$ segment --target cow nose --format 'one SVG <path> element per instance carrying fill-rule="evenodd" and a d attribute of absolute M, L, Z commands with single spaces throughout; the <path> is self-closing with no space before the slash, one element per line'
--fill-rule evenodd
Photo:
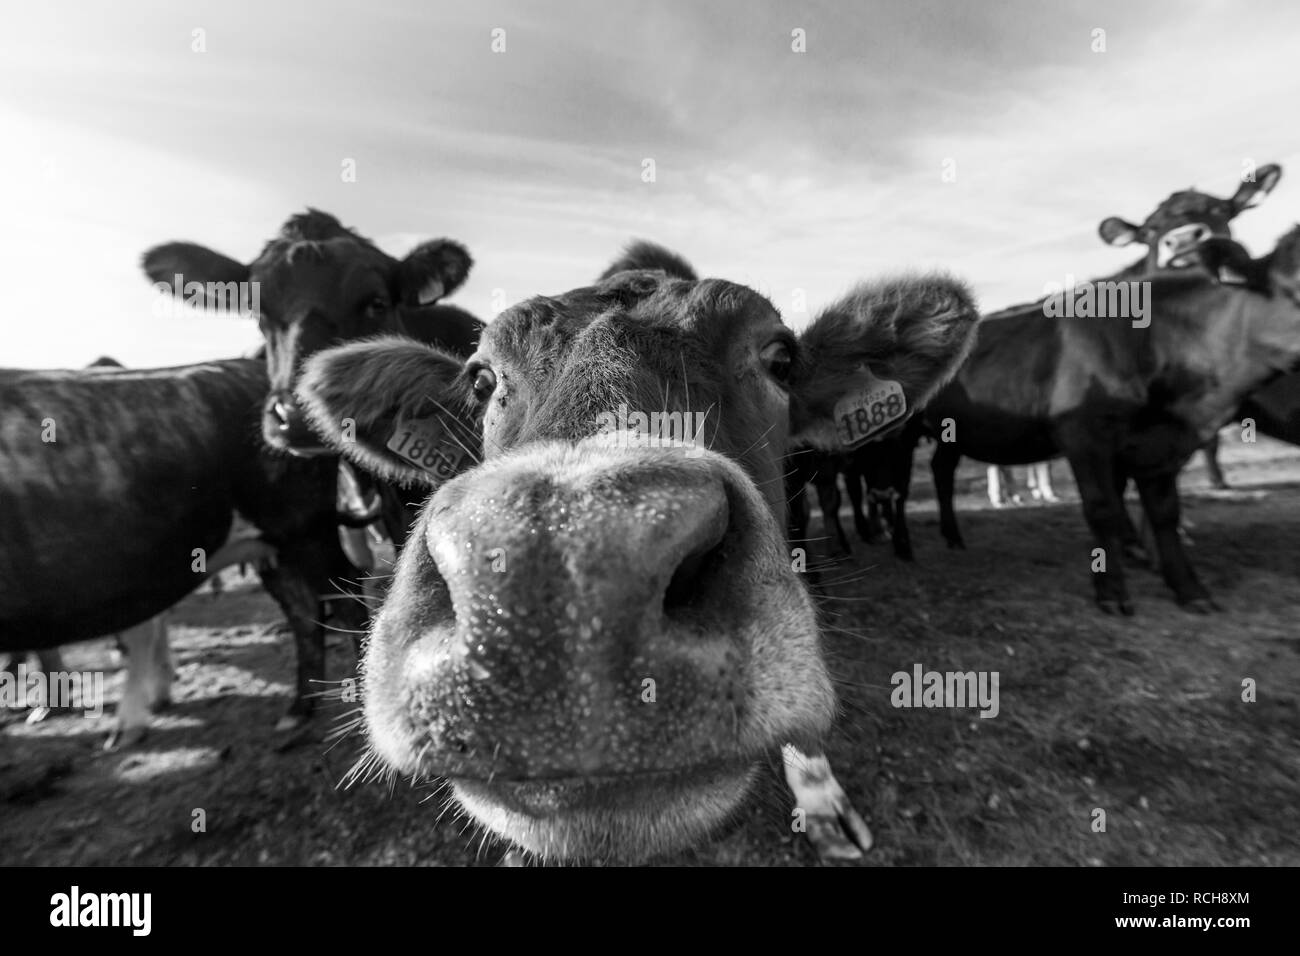
<path fill-rule="evenodd" d="M 728 531 L 730 513 L 723 478 L 706 467 L 679 467 L 661 462 L 651 467 L 653 477 L 621 462 L 589 469 L 574 482 L 557 481 L 554 474 L 530 472 L 528 465 L 490 470 L 435 504 L 426 538 L 439 572 L 447 582 L 458 627 L 477 637 L 488 633 L 502 636 L 506 645 L 514 644 L 514 633 L 500 626 L 503 613 L 513 613 L 545 633 L 544 639 L 566 641 L 572 634 L 615 635 L 614 642 L 629 645 L 662 627 L 664 616 L 687 614 L 708 582 L 707 566 Z M 506 654 L 527 653 L 526 648 L 508 647 Z"/>
<path fill-rule="evenodd" d="M 744 591 L 755 586 L 759 532 L 773 532 L 715 463 L 659 453 L 607 452 L 572 456 L 562 461 L 533 457 L 488 463 L 442 487 L 429 504 L 424 531 L 421 635 L 406 651 L 400 677 L 420 713 L 436 713 L 426 757 L 448 776 L 528 778 L 673 769 L 683 763 L 729 758 L 734 754 L 746 661 L 733 636 L 748 613 Z M 396 607 L 415 597 L 405 580 Z M 673 740 L 673 746 L 646 747 L 647 741 Z M 385 668 L 376 662 L 374 676 L 380 681 Z"/>

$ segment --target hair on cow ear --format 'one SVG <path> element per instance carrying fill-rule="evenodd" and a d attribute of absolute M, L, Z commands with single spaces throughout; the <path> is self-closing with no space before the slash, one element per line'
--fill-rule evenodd
<path fill-rule="evenodd" d="M 477 418 L 467 407 L 468 386 L 462 377 L 463 361 L 444 352 L 401 336 L 390 336 L 350 343 L 316 353 L 306 362 L 295 393 L 310 423 L 327 444 L 370 473 L 404 485 L 435 487 L 476 463 L 482 457 Z"/>
<path fill-rule="evenodd" d="M 791 430 L 796 439 L 828 452 L 853 447 L 870 437 L 880 437 L 920 409 L 956 372 L 970 350 L 979 313 L 973 294 L 963 282 L 941 274 L 863 283 L 816 317 L 800 337 L 799 357 L 791 379 Z"/>
<path fill-rule="evenodd" d="M 1126 246 L 1137 240 L 1139 227 L 1134 225 L 1119 217 L 1112 216 L 1107 218 L 1100 223 L 1098 230 L 1100 237 L 1108 244 L 1114 246 Z"/>
<path fill-rule="evenodd" d="M 421 243 L 404 258 L 399 267 L 399 287 L 403 303 L 409 306 L 428 305 L 454 292 L 467 278 L 473 262 L 466 248 L 458 242 L 446 238 Z"/>

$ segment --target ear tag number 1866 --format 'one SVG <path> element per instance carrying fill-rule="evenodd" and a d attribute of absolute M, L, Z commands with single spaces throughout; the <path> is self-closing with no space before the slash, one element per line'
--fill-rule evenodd
<path fill-rule="evenodd" d="M 387 448 L 411 463 L 442 480 L 450 479 L 463 470 L 466 460 L 472 458 L 470 452 L 456 443 L 437 418 L 408 419 L 399 418 L 395 424 L 393 433 L 387 443 Z"/>
<path fill-rule="evenodd" d="M 853 449 L 863 444 L 892 424 L 905 417 L 907 413 L 907 405 L 902 386 L 896 381 L 877 378 L 868 370 L 864 368 L 865 384 L 835 404 L 834 413 L 837 434 L 844 449 Z"/>

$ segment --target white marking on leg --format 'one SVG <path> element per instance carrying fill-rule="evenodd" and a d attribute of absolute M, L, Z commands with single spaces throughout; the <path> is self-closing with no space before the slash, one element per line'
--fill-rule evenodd
<path fill-rule="evenodd" d="M 847 795 L 837 781 L 824 754 L 806 755 L 792 745 L 786 743 L 782 749 L 785 777 L 795 797 L 795 806 L 804 812 L 809 839 L 823 859 L 857 859 L 872 846 L 872 838 L 869 828 L 852 806 Z"/>

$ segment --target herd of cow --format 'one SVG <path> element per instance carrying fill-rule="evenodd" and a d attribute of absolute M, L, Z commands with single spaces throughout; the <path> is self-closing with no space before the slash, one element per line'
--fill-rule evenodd
<path fill-rule="evenodd" d="M 516 304 L 487 325 L 441 300 L 462 285 L 473 263 L 458 242 L 428 241 L 399 261 L 319 210 L 293 216 L 250 265 L 192 243 L 169 243 L 146 253 L 144 272 L 180 297 L 202 287 L 218 307 L 231 287 L 256 284 L 265 356 L 158 370 L 0 371 L 0 652 L 21 655 L 125 631 L 130 673 L 118 729 L 138 732 L 167 688 L 166 639 L 157 617 L 230 562 L 250 562 L 286 616 L 297 645 L 297 687 L 285 724 L 307 720 L 325 677 L 325 631 L 360 635 L 368 758 L 391 773 L 450 779 L 455 798 L 482 826 L 543 857 L 643 859 L 701 839 L 743 800 L 764 757 L 779 748 L 811 841 L 824 857 L 858 857 L 872 839 L 819 749 L 837 708 L 821 649 L 815 602 L 791 550 L 807 538 L 806 483 L 815 485 L 832 540 L 847 551 L 836 484 L 844 474 L 858 532 L 870 538 L 879 507 L 899 558 L 912 557 L 905 515 L 915 446 L 930 436 L 943 536 L 962 547 L 952 503 L 955 466 L 962 455 L 995 465 L 1025 465 L 1065 456 L 1075 474 L 1086 520 L 1106 560 L 1091 576 L 1101 609 L 1132 614 L 1122 560 L 1143 551 L 1122 495 L 1135 481 L 1164 577 L 1180 604 L 1202 612 L 1214 607 L 1181 547 L 1176 474 L 1229 420 L 1251 417 L 1261 433 L 1300 442 L 1300 231 L 1287 233 L 1267 256 L 1252 259 L 1230 236 L 1230 220 L 1273 188 L 1281 169 L 1267 165 L 1227 200 L 1192 191 L 1173 194 L 1140 226 L 1108 218 L 1100 231 L 1112 244 L 1145 243 L 1149 255 L 1116 278 L 1150 284 L 1148 320 L 1051 314 L 1043 300 L 983 317 L 964 284 L 941 274 L 860 284 L 795 335 L 768 300 L 741 284 L 699 277 L 678 255 L 636 242 L 590 286 Z M 702 415 L 702 448 L 601 423 L 617 409 Z"/>

